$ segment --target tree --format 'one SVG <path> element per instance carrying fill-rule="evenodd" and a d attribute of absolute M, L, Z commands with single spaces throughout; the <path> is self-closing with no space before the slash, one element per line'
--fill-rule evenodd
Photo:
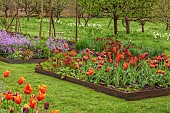
<path fill-rule="evenodd" d="M 51 6 L 54 16 L 58 17 L 57 18 L 57 20 L 59 20 L 62 12 L 66 7 L 67 5 L 67 1 L 63 0 L 52 0 L 51 2 Z M 44 8 L 45 12 L 49 15 L 50 9 L 49 0 L 47 0 L 44 4 Z"/>
<path fill-rule="evenodd" d="M 79 0 L 78 3 L 78 8 L 79 12 L 78 10 L 79 16 L 79 17 L 83 18 L 83 19 L 85 22 L 85 26 L 86 26 L 90 19 L 98 15 L 99 13 L 99 5 L 97 1 L 99 0 Z"/>
<path fill-rule="evenodd" d="M 38 13 L 39 14 L 41 10 L 40 8 L 41 6 L 41 1 L 39 0 L 21 0 L 20 7 L 21 5 L 21 7 L 24 11 L 27 17 L 27 20 L 29 20 L 30 16 L 35 13 Z"/>
<path fill-rule="evenodd" d="M 12 0 L 1 0 L 0 3 L 0 10 L 5 13 L 4 14 L 5 18 L 9 17 L 8 16 L 8 12 L 11 6 L 12 6 L 11 3 L 12 5 Z"/>
<path fill-rule="evenodd" d="M 121 5 L 122 1 L 123 0 L 99 0 L 99 6 L 101 6 L 101 9 L 100 9 L 103 13 L 104 15 L 108 17 L 113 18 L 114 22 L 114 34 L 116 35 L 118 32 L 118 20 L 121 16 L 122 18 L 122 9 L 121 11 L 122 7 L 122 3 Z"/>
<path fill-rule="evenodd" d="M 58 17 L 57 18 L 58 21 L 60 18 L 61 12 L 66 8 L 67 2 L 68 1 L 62 0 L 54 0 L 52 4 L 52 7 L 54 12 L 54 16 Z"/>
<path fill-rule="evenodd" d="M 170 1 L 168 0 L 156 0 L 156 4 L 153 8 L 152 16 L 154 17 L 154 20 L 162 22 L 166 25 L 166 30 L 170 29 Z"/>
<path fill-rule="evenodd" d="M 136 1 L 136 5 L 135 5 L 137 10 L 135 14 L 134 14 L 136 18 L 136 20 L 142 27 L 142 32 L 144 32 L 144 26 L 146 23 L 146 22 L 151 20 L 151 15 L 152 7 L 154 6 L 155 2 L 155 0 L 134 0 Z"/>

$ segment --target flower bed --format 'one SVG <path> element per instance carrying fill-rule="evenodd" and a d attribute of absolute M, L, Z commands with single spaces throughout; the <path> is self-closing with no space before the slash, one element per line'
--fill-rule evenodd
<path fill-rule="evenodd" d="M 61 75 L 61 80 L 69 77 L 74 78 L 81 81 L 78 82 L 84 81 L 93 84 L 98 84 L 96 85 L 107 87 L 106 89 L 116 90 L 122 93 L 117 95 L 133 95 L 134 99 L 127 99 L 131 97 L 121 96 L 116 96 L 124 98 L 128 100 L 132 100 L 139 99 L 147 97 L 157 96 L 169 94 L 169 92 L 165 94 L 163 93 L 161 94 L 157 93 L 163 90 L 169 90 L 170 84 L 170 75 L 169 70 L 170 66 L 170 62 L 167 55 L 163 54 L 157 56 L 149 57 L 148 53 L 139 54 L 138 56 L 131 54 L 126 46 L 122 45 L 120 41 L 116 40 L 116 41 L 110 40 L 112 41 L 107 43 L 104 47 L 103 52 L 95 52 L 89 49 L 88 48 L 77 54 L 75 50 L 72 50 L 71 52 L 60 50 L 62 49 L 57 48 L 51 52 L 54 54 L 53 57 L 50 57 L 43 62 L 39 64 L 40 69 L 44 71 L 48 71 L 56 73 Z M 135 97 L 135 95 L 140 94 L 140 92 L 147 92 L 150 91 L 155 93 L 157 91 L 156 95 L 151 94 L 150 96 Z M 115 95 L 114 93 L 110 95 Z M 55 76 L 57 75 L 52 75 Z M 101 88 L 96 88 L 99 89 Z"/>
<path fill-rule="evenodd" d="M 52 55 L 51 52 L 53 49 L 60 48 L 62 49 L 69 50 L 69 45 L 73 45 L 71 42 L 71 44 L 64 40 L 60 39 L 57 40 L 53 38 L 45 39 L 41 40 L 40 38 L 36 37 L 25 36 L 20 34 L 14 33 L 9 33 L 5 31 L 0 31 L 0 60 L 5 62 L 12 63 L 37 63 L 41 62 L 44 58 L 50 57 Z M 71 48 L 74 46 L 70 46 Z"/>
<path fill-rule="evenodd" d="M 129 101 L 142 99 L 146 98 L 162 96 L 169 95 L 170 93 L 170 87 L 166 88 L 154 89 L 150 90 L 146 90 L 135 92 L 126 92 L 119 90 L 115 88 L 110 88 L 100 85 L 94 84 L 89 82 L 83 81 L 70 77 L 66 76 L 63 80 L 73 83 L 78 84 L 83 86 L 88 87 L 95 90 L 96 91 L 101 92 L 108 95 L 117 97 L 122 98 Z M 44 75 L 49 76 L 56 78 L 61 79 L 61 75 L 57 74 L 56 73 L 44 70 L 39 67 L 36 67 L 35 70 L 36 73 L 39 73 Z"/>

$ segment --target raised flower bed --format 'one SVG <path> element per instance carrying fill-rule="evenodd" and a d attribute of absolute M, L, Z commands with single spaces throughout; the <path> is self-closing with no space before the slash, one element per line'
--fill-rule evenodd
<path fill-rule="evenodd" d="M 108 95 L 113 96 L 120 98 L 122 98 L 129 101 L 142 99 L 146 98 L 162 96 L 169 95 L 170 93 L 170 87 L 166 88 L 155 89 L 149 90 L 144 90 L 136 92 L 126 92 L 119 90 L 115 88 L 109 88 L 101 85 L 95 84 L 88 82 L 76 79 L 77 78 L 74 78 L 66 76 L 66 77 L 61 80 L 63 80 L 73 83 L 78 84 L 83 86 L 88 87 L 95 90 L 96 91 L 101 92 Z M 57 74 L 56 73 L 44 70 L 39 67 L 35 67 L 35 72 L 38 73 L 48 76 L 50 76 L 56 78 L 61 79 L 61 75 Z"/>
<path fill-rule="evenodd" d="M 45 39 L 42 40 L 38 37 L 32 37 L 19 34 L 15 33 L 9 33 L 5 31 L 0 31 L 0 60 L 9 63 L 19 64 L 24 63 L 38 63 L 43 61 L 43 59 L 44 59 L 51 56 L 51 51 L 57 47 L 62 49 L 69 50 L 69 43 L 67 43 L 67 41 L 60 39 L 57 40 L 53 38 Z"/>
<path fill-rule="evenodd" d="M 170 62 L 167 55 L 163 54 L 157 56 L 149 57 L 148 53 L 144 53 L 140 55 L 136 56 L 129 52 L 128 47 L 122 45 L 120 41 L 109 40 L 105 46 L 102 52 L 96 52 L 92 51 L 88 48 L 77 54 L 75 50 L 73 50 L 70 52 L 64 51 L 60 49 L 56 48 L 53 52 L 54 56 L 47 59 L 43 62 L 38 64 L 34 71 L 46 75 L 51 76 L 82 85 L 103 93 L 121 98 L 128 100 L 134 100 L 146 98 L 166 95 L 170 94 L 170 75 L 169 70 L 170 66 Z"/>

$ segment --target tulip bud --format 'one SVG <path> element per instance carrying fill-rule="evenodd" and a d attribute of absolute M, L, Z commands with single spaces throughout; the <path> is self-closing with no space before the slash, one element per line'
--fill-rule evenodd
<path fill-rule="evenodd" d="M 24 107 L 23 109 L 23 113 L 29 113 L 29 111 L 28 107 Z"/>
<path fill-rule="evenodd" d="M 10 113 L 13 113 L 14 112 L 14 108 L 10 108 Z"/>
<path fill-rule="evenodd" d="M 8 94 L 12 94 L 12 90 L 8 90 L 7 92 Z"/>
<path fill-rule="evenodd" d="M 44 109 L 48 110 L 47 109 L 49 108 L 49 104 L 50 103 L 46 102 L 44 104 Z"/>

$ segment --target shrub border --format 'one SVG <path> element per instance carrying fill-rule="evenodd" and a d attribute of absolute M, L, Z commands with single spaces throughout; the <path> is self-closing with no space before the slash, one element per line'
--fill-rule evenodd
<path fill-rule="evenodd" d="M 5 58 L 0 56 L 0 61 L 7 62 L 5 63 L 17 64 L 30 63 L 28 64 L 35 63 L 39 63 L 43 61 L 45 59 L 32 59 L 26 60 L 22 59 L 18 59 L 14 60 L 16 59 L 11 59 Z"/>
<path fill-rule="evenodd" d="M 109 88 L 108 87 L 99 85 L 84 81 L 80 80 L 70 77 L 66 76 L 66 77 L 61 80 L 63 80 L 73 83 L 77 84 L 93 89 L 98 92 L 101 92 L 108 95 L 113 96 L 124 99 L 130 101 L 134 100 L 138 100 L 146 98 L 156 97 L 161 96 L 169 95 L 170 93 L 170 87 L 166 88 L 155 89 L 149 90 L 144 90 L 136 92 L 124 92 L 117 89 Z M 61 75 L 57 74 L 56 73 L 44 70 L 37 66 L 36 68 L 35 66 L 35 72 L 41 74 L 48 76 L 49 76 L 56 78 L 61 79 Z"/>

